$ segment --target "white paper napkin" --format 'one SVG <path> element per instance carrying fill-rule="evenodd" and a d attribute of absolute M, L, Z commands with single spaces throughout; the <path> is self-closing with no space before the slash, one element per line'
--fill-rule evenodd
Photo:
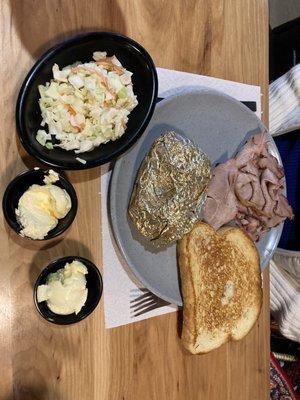
<path fill-rule="evenodd" d="M 160 315 L 176 311 L 178 306 L 172 305 L 165 305 L 151 310 L 138 316 L 135 316 L 131 307 L 132 301 L 144 295 L 143 287 L 132 274 L 127 266 L 120 253 L 114 240 L 109 223 L 107 205 L 107 196 L 111 170 L 108 164 L 101 168 L 101 197 L 102 229 L 103 267 L 104 295 L 104 302 L 105 324 L 106 328 L 112 328 Z M 204 76 L 159 68 L 157 70 L 158 74 L 159 88 L 158 96 L 163 98 L 184 91 L 187 87 L 206 86 L 223 92 L 241 101 L 251 101 L 256 102 L 257 108 L 256 114 L 260 119 L 261 115 L 261 91 L 259 86 L 255 86 Z M 150 299 L 148 304 L 154 304 Z"/>

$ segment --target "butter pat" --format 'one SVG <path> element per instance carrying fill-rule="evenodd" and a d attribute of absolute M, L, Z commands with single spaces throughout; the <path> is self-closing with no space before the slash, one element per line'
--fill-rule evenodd
<path fill-rule="evenodd" d="M 38 302 L 47 301 L 47 305 L 51 311 L 57 314 L 64 315 L 72 314 L 73 313 L 78 314 L 86 302 L 88 291 L 86 287 L 86 278 L 85 276 L 88 272 L 86 266 L 79 261 L 76 260 L 71 263 L 67 263 L 64 268 L 58 270 L 57 272 L 49 274 L 47 281 L 47 284 L 38 286 L 37 291 L 37 298 Z"/>
<path fill-rule="evenodd" d="M 21 197 L 18 203 L 18 207 L 15 212 L 18 221 L 22 227 L 21 235 L 34 239 L 44 239 L 48 232 L 56 227 L 58 223 L 58 219 L 64 218 L 71 209 L 71 201 L 70 197 L 66 191 L 55 185 L 49 183 L 44 185 L 32 185 Z"/>

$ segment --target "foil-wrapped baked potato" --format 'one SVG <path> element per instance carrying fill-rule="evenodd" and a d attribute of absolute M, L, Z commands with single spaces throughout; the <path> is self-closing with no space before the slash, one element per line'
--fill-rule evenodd
<path fill-rule="evenodd" d="M 206 154 L 188 139 L 174 132 L 168 132 L 155 140 L 148 154 L 143 161 L 139 170 L 132 193 L 128 210 L 130 216 L 138 231 L 144 236 L 152 241 L 155 246 L 160 247 L 166 246 L 182 238 L 185 233 L 189 232 L 200 218 L 201 209 L 205 200 L 205 190 L 211 177 L 211 163 Z"/>

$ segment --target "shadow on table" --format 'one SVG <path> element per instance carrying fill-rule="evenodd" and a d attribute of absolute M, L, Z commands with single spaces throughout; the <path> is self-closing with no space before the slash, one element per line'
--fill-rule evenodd
<path fill-rule="evenodd" d="M 35 254 L 31 262 L 29 269 L 29 280 L 32 287 L 34 287 L 36 281 L 39 275 L 44 268 L 54 260 L 62 257 L 69 256 L 80 256 L 88 259 L 93 261 L 92 255 L 89 249 L 83 244 L 77 240 L 65 238 L 61 243 L 56 243 L 52 245 L 56 247 L 49 248 L 49 245 L 46 243 L 40 248 L 38 253 Z"/>
<path fill-rule="evenodd" d="M 116 2 L 112 2 L 109 0 L 104 0 L 96 2 L 78 2 L 68 1 L 62 2 L 58 0 L 46 1 L 23 0 L 23 1 L 10 0 L 11 20 L 23 45 L 34 58 L 38 58 L 41 54 L 56 43 L 76 34 L 85 32 L 107 30 L 125 33 L 126 26 L 122 11 Z"/>
<path fill-rule="evenodd" d="M 1 398 L 1 400 L 15 400 L 19 399 L 26 400 L 43 400 L 47 398 L 49 398 L 49 393 L 47 388 L 43 382 L 38 385 L 34 386 L 23 385 L 20 381 L 20 385 L 16 384 L 14 384 L 14 393 L 12 393 L 7 397 Z M 52 397 L 54 395 L 53 399 L 57 399 L 52 390 L 51 393 Z"/>
<path fill-rule="evenodd" d="M 15 400 L 15 398 L 13 394 L 11 392 L 11 394 L 3 398 L 3 400 Z"/>
<path fill-rule="evenodd" d="M 183 320 L 183 310 L 181 306 L 179 309 L 178 307 L 177 318 L 177 333 L 179 338 L 181 338 L 182 334 Z"/>

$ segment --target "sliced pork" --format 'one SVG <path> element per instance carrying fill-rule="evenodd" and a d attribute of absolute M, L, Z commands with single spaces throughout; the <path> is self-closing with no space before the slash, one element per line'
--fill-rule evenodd
<path fill-rule="evenodd" d="M 293 212 L 286 198 L 283 194 L 284 173 L 283 169 L 278 163 L 277 159 L 268 152 L 268 138 L 266 133 L 261 133 L 252 137 L 244 146 L 235 158 L 231 159 L 224 163 L 218 165 L 213 171 L 213 176 L 208 187 L 207 194 L 207 200 L 204 209 L 204 220 L 216 229 L 220 228 L 221 226 L 234 220 L 256 241 L 266 232 L 283 221 L 287 218 L 293 218 Z"/>

